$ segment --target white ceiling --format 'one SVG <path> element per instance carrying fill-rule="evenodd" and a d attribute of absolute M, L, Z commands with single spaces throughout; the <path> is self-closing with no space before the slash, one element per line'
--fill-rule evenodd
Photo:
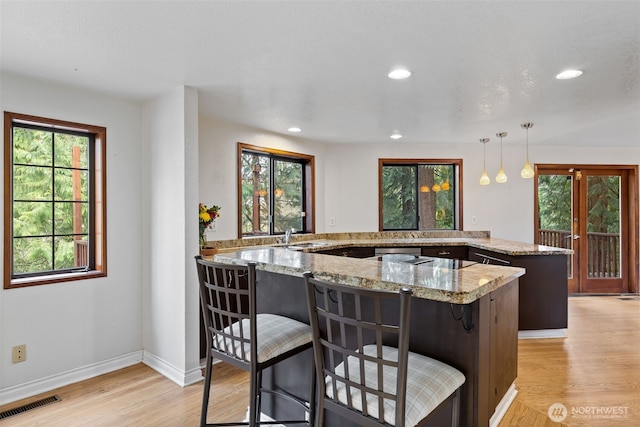
<path fill-rule="evenodd" d="M 400 141 L 432 143 L 474 143 L 499 131 L 508 131 L 514 143 L 524 142 L 523 121 L 534 121 L 529 143 L 592 146 L 640 146 L 640 1 L 200 1 L 0 1 L 1 28 L 1 71 L 20 74 L 143 101 L 185 85 L 199 89 L 200 114 L 284 134 L 291 125 L 303 128 L 300 137 L 327 142 L 392 142 L 388 137 L 395 129 L 406 136 Z M 406 81 L 391 81 L 385 75 L 398 64 L 408 67 L 414 75 Z M 567 68 L 584 69 L 583 77 L 565 82 L 554 79 L 555 74 Z"/>

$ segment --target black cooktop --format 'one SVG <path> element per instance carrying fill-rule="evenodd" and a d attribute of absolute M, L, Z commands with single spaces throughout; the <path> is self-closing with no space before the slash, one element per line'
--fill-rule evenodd
<path fill-rule="evenodd" d="M 384 254 L 369 258 L 385 262 L 401 263 L 417 265 L 426 265 L 432 267 L 455 269 L 464 268 L 477 263 L 472 261 L 457 259 L 441 258 L 425 256 L 404 254 Z"/>

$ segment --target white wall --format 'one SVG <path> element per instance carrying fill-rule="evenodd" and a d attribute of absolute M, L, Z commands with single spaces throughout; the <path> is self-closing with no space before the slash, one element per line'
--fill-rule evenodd
<path fill-rule="evenodd" d="M 463 158 L 463 226 L 465 230 L 489 230 L 493 237 L 532 243 L 534 236 L 533 180 L 520 178 L 520 171 L 524 163 L 525 147 L 522 142 L 515 144 L 504 144 L 503 163 L 509 181 L 503 184 L 496 184 L 495 176 L 499 168 L 499 143 L 490 143 L 487 147 L 487 172 L 493 182 L 488 186 L 481 186 L 478 181 L 482 173 L 482 144 L 437 145 L 431 144 L 362 144 L 328 145 L 326 159 L 326 196 L 323 204 L 327 221 L 324 225 L 328 232 L 365 231 L 378 231 L 378 185 L 377 180 L 378 158 Z M 640 148 L 576 147 L 534 146 L 530 146 L 529 156 L 532 163 L 616 164 L 635 165 L 640 164 Z M 328 223 L 330 217 L 336 217 L 336 227 L 329 227 Z M 477 222 L 472 223 L 473 216 Z"/>
<path fill-rule="evenodd" d="M 208 240 L 232 239 L 237 237 L 236 141 L 316 155 L 316 232 L 362 232 L 378 230 L 378 158 L 463 158 L 463 226 L 465 230 L 489 230 L 494 237 L 533 243 L 534 226 L 533 198 L 534 184 L 532 179 L 524 180 L 519 175 L 525 159 L 525 133 L 517 126 L 521 133 L 511 132 L 503 143 L 503 164 L 508 177 L 507 183 L 496 184 L 495 176 L 499 168 L 499 142 L 494 137 L 487 147 L 487 171 L 492 181 L 490 186 L 479 186 L 479 178 L 482 172 L 483 144 L 420 144 L 396 142 L 381 144 L 324 144 L 276 134 L 200 117 L 200 196 L 202 203 L 222 205 L 222 216 L 217 222 L 215 232 L 209 232 Z M 569 141 L 580 136 L 568 134 L 552 138 L 541 145 L 534 143 L 531 131 L 529 155 L 531 163 L 640 164 L 640 148 L 555 146 L 556 141 Z M 640 134 L 637 126 L 630 129 L 633 135 Z M 613 144 L 617 136 L 612 132 L 609 139 Z M 335 226 L 330 226 L 330 218 L 335 218 Z"/>
<path fill-rule="evenodd" d="M 326 163 L 325 158 L 326 145 L 286 135 L 281 135 L 200 116 L 199 129 L 199 174 L 200 178 L 199 191 L 200 201 L 208 206 L 213 204 L 221 206 L 221 217 L 216 220 L 215 230 L 207 233 L 208 240 L 236 239 L 237 233 L 237 143 L 240 142 L 252 145 L 282 150 L 315 156 L 316 232 L 324 232 L 323 226 L 325 221 L 324 216 L 325 172 Z"/>
<path fill-rule="evenodd" d="M 141 235 L 142 215 L 140 105 L 134 103 L 99 94 L 6 74 L 1 74 L 0 81 L 2 110 L 107 127 L 107 247 L 108 277 L 89 280 L 7 290 L 0 290 L 0 403 L 17 399 L 46 389 L 48 384 L 60 385 L 139 361 L 141 357 L 142 341 Z M 27 361 L 16 364 L 11 363 L 11 347 L 25 343 L 27 347 Z"/>

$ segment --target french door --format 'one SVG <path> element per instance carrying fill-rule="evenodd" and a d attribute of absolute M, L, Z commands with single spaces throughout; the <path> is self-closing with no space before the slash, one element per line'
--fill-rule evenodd
<path fill-rule="evenodd" d="M 569 293 L 585 293 L 596 294 L 637 292 L 637 250 L 637 167 L 604 166 L 598 165 L 536 165 L 535 200 L 536 217 L 535 232 L 535 243 L 572 249 L 574 254 L 569 257 L 567 269 Z"/>

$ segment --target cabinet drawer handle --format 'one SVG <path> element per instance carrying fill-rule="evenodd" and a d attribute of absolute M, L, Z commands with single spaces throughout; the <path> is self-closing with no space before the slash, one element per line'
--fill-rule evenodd
<path fill-rule="evenodd" d="M 441 251 L 443 252 L 439 252 L 438 255 L 448 255 L 452 254 L 448 251 Z"/>
<path fill-rule="evenodd" d="M 487 264 L 491 261 L 496 261 L 507 265 L 511 265 L 512 264 L 508 261 L 494 257 L 478 253 L 474 254 L 484 259 L 483 260 L 482 263 Z"/>

